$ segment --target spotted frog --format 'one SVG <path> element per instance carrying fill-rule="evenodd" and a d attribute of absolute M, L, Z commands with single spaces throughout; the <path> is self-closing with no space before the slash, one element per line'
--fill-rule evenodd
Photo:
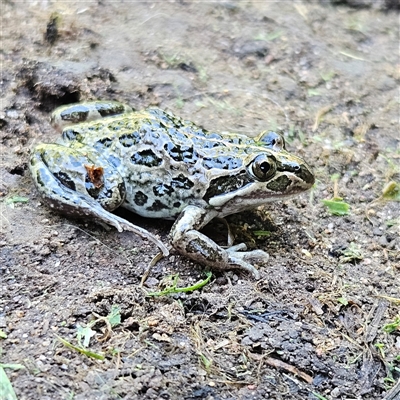
<path fill-rule="evenodd" d="M 223 217 L 262 205 L 271 201 L 285 199 L 309 189 L 314 184 L 314 177 L 308 166 L 302 159 L 287 152 L 282 136 L 272 131 L 265 131 L 254 139 L 243 135 L 208 131 L 190 122 L 157 108 L 150 108 L 144 111 L 133 111 L 129 106 L 116 102 L 100 102 L 96 101 L 59 107 L 52 115 L 52 124 L 62 130 L 62 136 L 53 144 L 40 144 L 31 151 L 30 168 L 36 186 L 51 207 L 66 214 L 79 217 L 92 218 L 113 226 L 119 231 L 127 230 L 132 231 L 156 244 L 166 256 L 169 251 L 162 242 L 147 231 L 112 213 L 117 208 L 121 206 L 142 216 L 152 218 L 175 219 L 170 235 L 172 245 L 178 252 L 192 260 L 211 268 L 225 270 L 235 268 L 246 270 L 258 278 L 260 274 L 253 264 L 267 262 L 268 254 L 261 250 L 245 251 L 247 247 L 243 244 L 224 249 L 199 231 L 215 217 Z"/>

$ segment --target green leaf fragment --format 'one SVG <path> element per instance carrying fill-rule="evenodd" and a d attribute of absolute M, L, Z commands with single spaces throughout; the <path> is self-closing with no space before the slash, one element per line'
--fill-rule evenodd
<path fill-rule="evenodd" d="M 77 340 L 80 346 L 86 347 L 85 348 L 89 346 L 90 339 L 94 336 L 95 336 L 96 333 L 89 325 L 84 327 L 80 326 L 77 327 Z M 82 341 L 82 337 L 83 339 L 83 344 Z"/>
<path fill-rule="evenodd" d="M 348 304 L 348 300 L 344 297 L 341 297 L 337 299 L 338 302 L 345 306 L 349 305 Z"/>
<path fill-rule="evenodd" d="M 364 258 L 362 252 L 360 248 L 356 243 L 352 242 L 351 242 L 347 248 L 342 251 L 342 255 L 340 257 L 340 261 L 344 263 L 351 262 L 356 262 L 363 259 Z"/>
<path fill-rule="evenodd" d="M 389 334 L 394 332 L 398 330 L 400 330 L 400 317 L 396 317 L 394 321 L 394 322 L 384 325 L 382 329 L 383 329 L 384 332 L 389 333 Z"/>
<path fill-rule="evenodd" d="M 329 212 L 333 215 L 340 216 L 348 215 L 349 213 L 350 205 L 342 200 L 342 198 L 336 197 L 338 198 L 333 198 L 329 200 L 325 199 L 321 202 L 327 207 Z"/>
<path fill-rule="evenodd" d="M 313 395 L 319 400 L 328 400 L 327 398 L 315 392 L 312 392 Z"/>
<path fill-rule="evenodd" d="M 269 231 L 257 230 L 259 231 L 253 231 L 253 234 L 256 236 L 263 236 L 268 237 L 266 236 L 271 236 L 271 232 Z"/>
<path fill-rule="evenodd" d="M 0 339 L 5 339 L 7 338 L 7 334 L 2 330 L 0 328 Z"/>
<path fill-rule="evenodd" d="M 29 200 L 29 198 L 20 196 L 11 196 L 13 197 L 8 197 L 5 201 L 5 203 L 9 205 L 9 204 L 20 203 L 27 203 Z"/>
<path fill-rule="evenodd" d="M 185 292 L 189 292 L 200 289 L 202 287 L 206 285 L 210 280 L 212 276 L 212 272 L 206 272 L 206 279 L 195 284 L 191 286 L 180 288 L 177 287 L 177 283 L 179 275 L 172 275 L 171 278 L 172 284 L 168 287 L 162 291 L 148 293 L 148 296 L 161 296 L 176 293 Z"/>
<path fill-rule="evenodd" d="M 198 353 L 199 356 L 202 364 L 203 364 L 205 370 L 208 372 L 212 364 L 212 360 L 209 360 L 206 356 L 201 353 Z"/>
<path fill-rule="evenodd" d="M 0 399 L 5 400 L 17 400 L 17 397 L 11 383 L 8 378 L 5 372 L 2 364 L 0 364 Z"/>
<path fill-rule="evenodd" d="M 57 335 L 56 334 L 57 339 L 65 346 L 69 348 L 87 356 L 88 357 L 100 360 L 104 360 L 105 356 L 88 350 L 84 348 L 77 346 L 73 345 L 66 340 L 61 337 Z"/>
<path fill-rule="evenodd" d="M 392 181 L 391 181 L 383 188 L 382 193 L 382 198 L 389 201 L 400 201 L 400 184 L 396 182 Z"/>
<path fill-rule="evenodd" d="M 120 306 L 116 305 L 112 305 L 111 311 L 107 318 L 112 328 L 113 327 L 114 327 L 120 324 L 121 324 L 121 313 L 120 315 L 121 310 Z"/>

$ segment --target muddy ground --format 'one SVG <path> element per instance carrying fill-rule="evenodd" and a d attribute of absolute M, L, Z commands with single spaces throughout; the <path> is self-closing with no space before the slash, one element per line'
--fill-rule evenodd
<path fill-rule="evenodd" d="M 379 200 L 387 183 L 399 181 L 399 18 L 397 1 L 250 2 L 133 1 L 1 1 L 2 34 L 1 56 L 1 151 L 0 326 L 1 364 L 21 364 L 22 369 L 4 368 L 18 399 L 369 399 L 394 398 L 400 369 L 399 290 L 400 279 L 399 202 Z M 312 191 L 292 200 L 270 204 L 264 209 L 229 218 L 237 242 L 244 241 L 251 247 L 263 249 L 271 255 L 268 265 L 259 265 L 260 281 L 238 271 L 216 272 L 206 287 L 190 292 L 154 297 L 147 294 L 164 289 L 171 274 L 179 274 L 178 287 L 189 286 L 205 278 L 204 269 L 173 252 L 152 269 L 144 286 L 139 285 L 157 248 L 134 235 L 106 229 L 92 222 L 67 219 L 47 209 L 34 187 L 26 165 L 31 146 L 43 141 L 51 142 L 58 136 L 49 123 L 49 114 L 56 106 L 89 99 L 112 99 L 126 102 L 138 109 L 155 104 L 210 129 L 255 134 L 266 129 L 284 128 L 289 150 L 305 158 L 313 168 L 317 181 Z M 167 243 L 171 223 L 144 219 L 123 211 L 118 214 L 151 231 Z M 321 200 L 339 196 L 350 206 L 349 215 L 333 216 Z M 100 361 L 66 346 L 58 337 L 78 347 L 80 334 L 90 351 L 105 358 Z M 217 222 L 206 232 L 222 243 L 227 232 Z M 108 317 L 113 305 L 119 307 L 113 328 Z M 269 231 L 267 236 L 257 236 L 254 231 Z"/>

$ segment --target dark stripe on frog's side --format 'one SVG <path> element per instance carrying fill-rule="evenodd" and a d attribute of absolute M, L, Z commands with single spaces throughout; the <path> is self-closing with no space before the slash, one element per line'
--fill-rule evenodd
<path fill-rule="evenodd" d="M 144 150 L 140 152 L 132 154 L 131 161 L 133 164 L 142 165 L 149 167 L 156 167 L 161 165 L 163 160 L 159 157 L 150 149 L 148 150 Z"/>
<path fill-rule="evenodd" d="M 210 198 L 229 192 L 242 188 L 248 184 L 253 182 L 255 180 L 249 176 L 246 171 L 242 171 L 237 174 L 233 176 L 222 176 L 212 180 L 204 196 L 204 200 L 208 202 Z"/>

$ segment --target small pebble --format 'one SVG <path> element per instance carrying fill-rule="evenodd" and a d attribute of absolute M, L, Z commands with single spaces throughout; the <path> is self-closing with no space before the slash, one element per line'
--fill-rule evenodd
<path fill-rule="evenodd" d="M 331 396 L 334 398 L 338 398 L 336 397 L 340 396 L 340 390 L 339 388 L 334 388 L 331 392 Z"/>
<path fill-rule="evenodd" d="M 382 230 L 378 228 L 374 228 L 373 231 L 373 235 L 378 236 L 382 236 L 383 234 Z"/>

